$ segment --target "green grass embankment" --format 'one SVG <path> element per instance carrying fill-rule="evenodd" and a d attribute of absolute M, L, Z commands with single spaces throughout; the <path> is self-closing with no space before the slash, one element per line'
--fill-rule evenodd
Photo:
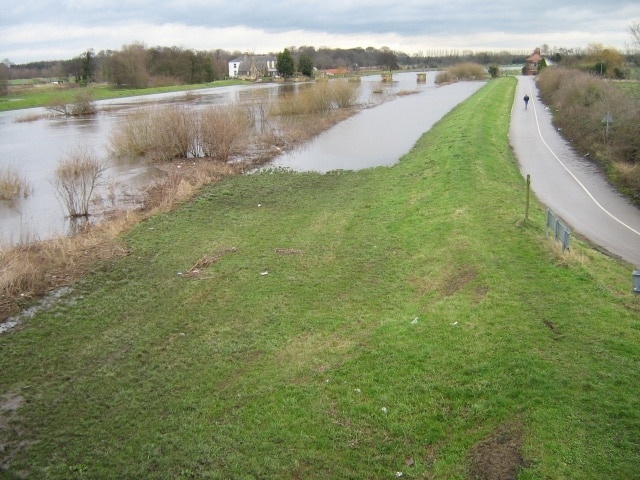
<path fill-rule="evenodd" d="M 4 458 L 12 457 L 8 475 L 31 472 L 32 478 L 172 478 L 388 479 L 401 472 L 404 478 L 510 478 L 521 467 L 520 479 L 574 479 L 637 478 L 640 471 L 640 412 L 636 390 L 640 380 L 640 299 L 631 293 L 630 268 L 607 258 L 574 239 L 572 252 L 563 255 L 545 235 L 543 209 L 532 205 L 529 222 L 522 224 L 526 189 L 506 137 L 516 80 L 492 81 L 426 133 L 400 163 L 390 168 L 325 174 L 270 172 L 229 179 L 206 190 L 174 212 L 149 218 L 123 239 L 131 254 L 98 268 L 61 303 L 27 321 L 19 330 L 0 337 L 0 394 L 21 405 L 4 413 L 12 428 L 5 430 Z"/>
<path fill-rule="evenodd" d="M 238 80 L 222 80 L 204 84 L 180 85 L 161 87 L 153 87 L 140 89 L 126 88 L 118 88 L 108 85 L 91 85 L 87 87 L 62 85 L 38 85 L 27 88 L 23 87 L 4 97 L 0 97 L 0 112 L 5 111 L 47 106 L 56 103 L 74 103 L 78 94 L 86 90 L 90 92 L 92 100 L 102 100 L 154 94 L 185 91 L 196 91 L 200 89 L 234 85 L 243 85 L 248 83 Z"/>

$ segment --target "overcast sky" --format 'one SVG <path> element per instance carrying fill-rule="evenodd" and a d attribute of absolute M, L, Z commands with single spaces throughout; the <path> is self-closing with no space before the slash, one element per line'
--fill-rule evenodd
<path fill-rule="evenodd" d="M 584 48 L 594 42 L 624 50 L 633 42 L 628 30 L 633 21 L 640 21 L 640 0 L 405 0 L 400 2 L 376 0 L 164 0 L 9 0 L 0 8 L 0 60 L 7 59 L 15 63 L 43 60 L 71 59 L 92 47 L 95 51 L 118 50 L 124 45 L 139 41 L 147 46 L 175 46 L 198 50 L 223 50 L 261 53 L 278 52 L 289 46 L 306 46 L 339 48 L 362 47 L 387 47 L 410 54 L 435 50 L 512 51 L 530 51 L 543 44 L 553 47 Z"/>

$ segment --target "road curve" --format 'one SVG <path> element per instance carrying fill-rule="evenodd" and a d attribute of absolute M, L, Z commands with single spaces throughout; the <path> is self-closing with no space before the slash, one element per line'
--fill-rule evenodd
<path fill-rule="evenodd" d="M 523 176 L 531 175 L 531 187 L 538 199 L 564 221 L 571 229 L 573 234 L 585 239 L 601 250 L 630 263 L 635 268 L 640 268 L 640 210 L 612 188 L 598 168 L 575 152 L 553 125 L 551 113 L 539 99 L 537 86 L 532 77 L 519 76 L 512 112 L 509 137 Z M 527 109 L 523 99 L 526 93 L 530 99 Z"/>

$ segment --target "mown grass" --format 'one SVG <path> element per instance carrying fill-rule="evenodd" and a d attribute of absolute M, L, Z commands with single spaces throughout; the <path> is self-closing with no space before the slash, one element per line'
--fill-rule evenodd
<path fill-rule="evenodd" d="M 8 478 L 190 478 L 393 478 L 401 471 L 404 478 L 509 478 L 495 469 L 501 458 L 524 479 L 638 478 L 640 467 L 640 420 L 636 388 L 639 381 L 640 299 L 631 293 L 630 266 L 611 260 L 575 239 L 571 253 L 562 254 L 545 235 L 543 210 L 537 205 L 523 224 L 525 186 L 506 138 L 515 85 L 514 79 L 494 80 L 427 132 L 397 166 L 354 172 L 313 173 L 263 172 L 224 180 L 173 212 L 159 214 L 140 224 L 122 239 L 130 255 L 100 264 L 59 303 L 28 320 L 16 331 L 0 336 L 0 397 L 21 405 L 1 412 L 10 428 L 0 429 Z M 506 444 L 518 451 L 510 457 L 504 455 Z"/>
<path fill-rule="evenodd" d="M 630 93 L 636 97 L 640 97 L 640 81 L 625 81 L 623 82 L 614 82 L 613 84 L 618 88 L 625 92 Z"/>
<path fill-rule="evenodd" d="M 204 84 L 181 85 L 146 88 L 142 89 L 118 88 L 108 85 L 90 85 L 90 87 L 61 85 L 22 87 L 16 90 L 10 90 L 9 95 L 0 98 L 0 112 L 5 111 L 47 106 L 55 102 L 62 103 L 75 103 L 78 91 L 88 90 L 93 100 L 101 100 L 134 96 L 181 91 L 190 91 L 199 89 L 242 84 L 247 82 L 235 80 L 222 80 Z"/>

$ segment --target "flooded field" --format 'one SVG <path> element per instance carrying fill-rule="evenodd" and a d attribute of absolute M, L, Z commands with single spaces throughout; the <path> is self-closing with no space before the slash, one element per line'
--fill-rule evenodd
<path fill-rule="evenodd" d="M 57 199 L 53 182 L 55 169 L 59 161 L 79 146 L 90 149 L 106 161 L 107 169 L 96 198 L 102 208 L 124 208 L 134 205 L 141 189 L 166 173 L 138 159 L 121 160 L 109 155 L 107 145 L 112 129 L 134 111 L 164 103 L 181 104 L 195 109 L 218 104 L 267 102 L 294 89 L 309 88 L 308 84 L 258 84 L 199 90 L 195 92 L 162 94 L 97 102 L 98 114 L 85 117 L 51 117 L 45 109 L 34 109 L 0 113 L 0 168 L 12 166 L 27 180 L 31 194 L 12 202 L 0 200 L 0 245 L 7 245 L 23 243 L 69 233 L 72 226 L 61 203 Z M 302 170 L 356 169 L 391 164 L 397 161 L 434 122 L 481 86 L 481 82 L 463 83 L 437 88 L 433 81 L 435 73 L 428 73 L 426 83 L 418 83 L 415 71 L 394 75 L 394 82 L 383 84 L 379 75 L 362 77 L 357 103 L 367 108 L 321 135 L 305 147 L 277 158 L 272 165 Z M 43 118 L 27 122 L 20 119 L 39 115 Z"/>

